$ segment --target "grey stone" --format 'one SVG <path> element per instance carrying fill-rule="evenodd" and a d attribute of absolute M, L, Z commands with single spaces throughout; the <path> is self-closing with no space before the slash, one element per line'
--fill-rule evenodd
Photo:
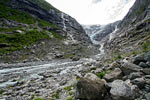
<path fill-rule="evenodd" d="M 111 82 L 116 79 L 121 79 L 123 76 L 122 72 L 120 68 L 115 68 L 117 69 L 113 69 L 115 70 L 107 74 L 103 77 L 106 81 Z"/>
<path fill-rule="evenodd" d="M 76 88 L 75 100 L 79 100 L 77 99 L 82 100 L 103 100 L 104 97 L 106 93 L 106 89 L 104 85 L 104 81 L 99 80 L 97 81 L 93 81 L 85 78 L 81 78 L 78 82 Z"/>
<path fill-rule="evenodd" d="M 137 93 L 138 89 L 136 85 L 131 85 L 131 83 L 127 81 L 125 82 L 121 80 L 116 80 L 111 83 L 111 88 L 110 92 L 113 99 L 114 100 L 134 100 L 138 94 Z"/>

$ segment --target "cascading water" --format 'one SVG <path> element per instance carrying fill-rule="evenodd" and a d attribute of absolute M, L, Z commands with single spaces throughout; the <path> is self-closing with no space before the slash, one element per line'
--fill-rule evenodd
<path fill-rule="evenodd" d="M 71 40 L 74 42 L 77 40 L 74 40 L 73 35 L 68 33 L 67 30 L 66 23 L 65 22 L 66 20 L 64 16 L 66 15 L 63 13 L 61 13 L 61 15 L 63 26 L 63 30 L 67 32 L 67 35 L 70 39 Z"/>
<path fill-rule="evenodd" d="M 63 26 L 63 30 L 66 31 L 66 26 L 65 22 L 64 13 L 61 13 L 62 22 Z"/>
<path fill-rule="evenodd" d="M 118 28 L 116 24 L 115 29 L 112 33 L 110 33 L 109 37 L 109 41 L 110 41 L 114 38 L 114 34 L 118 31 Z"/>

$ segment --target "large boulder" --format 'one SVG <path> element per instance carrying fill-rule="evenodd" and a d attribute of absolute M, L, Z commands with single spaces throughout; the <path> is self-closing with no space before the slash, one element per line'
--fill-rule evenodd
<path fill-rule="evenodd" d="M 103 97 L 104 99 L 106 92 L 107 94 L 105 86 L 105 82 L 101 80 L 94 81 L 86 78 L 81 78 L 78 82 L 76 88 L 75 100 L 79 100 L 77 99 L 82 100 L 103 100 Z"/>
<path fill-rule="evenodd" d="M 115 70 L 107 74 L 103 77 L 106 81 L 111 82 L 116 79 L 121 79 L 123 76 L 122 72 L 120 68 L 115 68 L 117 69 L 113 69 Z"/>
<path fill-rule="evenodd" d="M 125 82 L 121 80 L 116 80 L 111 83 L 111 88 L 110 92 L 113 99 L 114 100 L 135 100 L 135 99 L 138 94 L 138 91 L 137 93 L 138 89 L 136 85 L 133 85 L 129 82 L 131 81 L 125 81 Z"/>
<path fill-rule="evenodd" d="M 120 68 L 121 68 L 121 69 L 125 75 L 129 75 L 131 73 L 135 72 L 139 72 L 143 69 L 142 68 L 134 64 L 127 62 L 128 63 L 123 63 Z"/>

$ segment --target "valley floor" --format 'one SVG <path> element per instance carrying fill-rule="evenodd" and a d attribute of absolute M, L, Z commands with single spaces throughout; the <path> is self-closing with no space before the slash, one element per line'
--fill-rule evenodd
<path fill-rule="evenodd" d="M 90 58 L 82 58 L 78 61 L 73 61 L 68 59 L 62 60 L 57 60 L 46 62 L 37 63 L 37 62 L 28 63 L 8 64 L 0 64 L 0 100 L 31 100 L 37 97 L 44 98 L 46 98 L 43 100 L 51 100 L 55 99 L 60 100 L 67 100 L 67 98 L 73 98 L 74 92 L 74 86 L 77 82 L 78 78 L 89 71 L 90 67 L 91 64 L 99 62 L 97 60 L 103 56 L 97 55 Z"/>

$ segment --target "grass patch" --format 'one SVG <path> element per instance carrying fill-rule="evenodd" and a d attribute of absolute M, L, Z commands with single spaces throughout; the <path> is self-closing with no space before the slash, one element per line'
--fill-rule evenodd
<path fill-rule="evenodd" d="M 34 100 L 44 100 L 42 98 L 38 97 L 36 98 L 32 99 Z"/>
<path fill-rule="evenodd" d="M 0 94 L 3 94 L 4 92 L 4 90 L 0 89 Z"/>
<path fill-rule="evenodd" d="M 54 37 L 60 40 L 63 40 L 65 38 L 63 36 L 53 31 L 49 31 L 53 34 Z"/>
<path fill-rule="evenodd" d="M 57 92 L 51 97 L 54 98 L 59 99 L 60 97 L 59 96 L 59 92 Z"/>
<path fill-rule="evenodd" d="M 44 20 L 38 19 L 38 25 L 42 27 L 46 27 L 47 26 L 57 28 L 57 25 L 56 25 Z"/>
<path fill-rule="evenodd" d="M 150 50 L 150 43 L 146 42 L 148 43 L 144 43 L 142 46 L 144 52 L 149 52 Z"/>
<path fill-rule="evenodd" d="M 106 74 L 107 74 L 111 72 L 112 71 L 108 70 L 106 71 L 100 72 L 96 74 L 101 80 Z"/>
<path fill-rule="evenodd" d="M 63 88 L 65 89 L 63 90 L 70 91 L 72 90 L 72 87 L 70 86 L 68 86 Z"/>
<path fill-rule="evenodd" d="M 35 23 L 35 19 L 33 17 L 26 13 L 15 9 L 10 8 L 7 6 L 2 2 L 0 2 L 0 10 L 1 8 L 0 13 L 0 18 L 4 18 L 12 20 L 23 23 L 28 24 L 34 24 Z"/>
<path fill-rule="evenodd" d="M 65 100 L 73 100 L 73 97 L 70 97 Z"/>
<path fill-rule="evenodd" d="M 20 30 L 23 31 L 25 30 L 21 27 L 17 27 L 7 28 L 0 27 L 0 32 L 12 32 L 16 30 Z"/>
<path fill-rule="evenodd" d="M 3 54 L 18 50 L 22 49 L 25 47 L 23 46 L 28 46 L 42 39 L 49 39 L 50 37 L 47 33 L 43 32 L 35 31 L 37 30 L 34 30 L 26 32 L 26 34 L 21 34 L 17 33 L 8 35 L 9 34 L 0 34 L 0 43 L 5 43 L 9 45 L 10 45 L 10 47 L 4 48 L 0 48 L 0 54 Z"/>

